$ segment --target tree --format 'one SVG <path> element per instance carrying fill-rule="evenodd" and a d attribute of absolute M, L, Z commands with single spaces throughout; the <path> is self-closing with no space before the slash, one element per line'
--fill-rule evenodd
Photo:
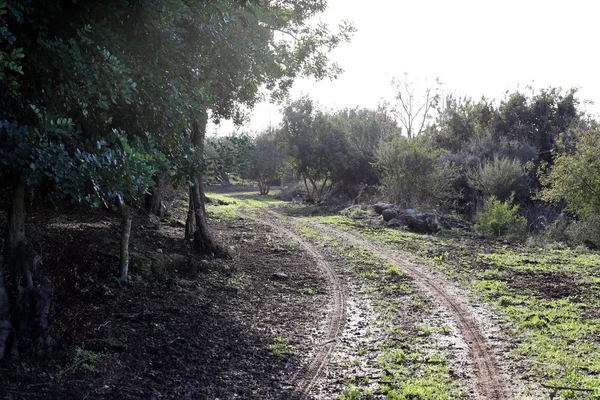
<path fill-rule="evenodd" d="M 344 169 L 340 184 L 340 188 L 350 199 L 355 200 L 367 187 L 379 184 L 380 180 L 380 175 L 375 166 L 377 148 L 381 140 L 389 140 L 400 135 L 400 129 L 393 120 L 388 117 L 386 110 L 381 108 L 376 110 L 354 108 L 356 109 L 345 109 L 335 112 L 331 117 L 335 126 L 344 132 L 350 146 L 349 150 L 348 163 Z"/>
<path fill-rule="evenodd" d="M 404 73 L 404 79 L 392 78 L 391 85 L 395 93 L 396 106 L 393 110 L 394 114 L 401 125 L 404 129 L 408 138 L 413 138 L 423 133 L 428 119 L 431 118 L 431 114 L 436 108 L 440 99 L 440 81 L 437 77 L 433 85 L 427 85 L 422 94 L 415 93 L 416 89 L 415 82 L 409 79 L 408 73 Z"/>
<path fill-rule="evenodd" d="M 278 134 L 278 139 L 285 148 L 288 160 L 294 170 L 303 181 L 308 194 L 309 201 L 319 203 L 323 201 L 337 183 L 341 181 L 345 172 L 350 164 L 351 155 L 350 153 L 351 147 L 343 131 L 335 125 L 330 117 L 321 111 L 316 110 L 315 104 L 307 96 L 286 104 L 283 110 L 283 119 Z"/>
<path fill-rule="evenodd" d="M 270 130 L 266 130 L 253 139 L 253 149 L 251 152 L 252 161 L 244 173 L 245 176 L 256 181 L 261 195 L 268 195 L 271 183 L 279 178 L 280 172 L 283 162 L 283 156 L 281 151 L 277 146 L 274 132 Z"/>
<path fill-rule="evenodd" d="M 600 128 L 594 123 L 589 126 L 571 129 L 568 136 L 571 141 L 570 148 L 565 149 L 563 153 L 555 155 L 553 166 L 548 169 L 541 168 L 540 179 L 543 187 L 539 194 L 541 199 L 551 203 L 565 203 L 567 209 L 583 219 L 596 215 L 600 215 L 600 160 L 598 156 L 600 152 Z"/>
<path fill-rule="evenodd" d="M 328 62 L 326 55 L 341 42 L 348 39 L 353 28 L 344 24 L 335 34 L 323 26 L 308 26 L 309 19 L 326 8 L 322 1 L 281 2 L 180 0 L 132 2 L 121 0 L 99 2 L 60 0 L 45 2 L 11 1 L 0 2 L 0 175 L 10 199 L 8 231 L 0 287 L 0 356 L 8 352 L 8 337 L 12 321 L 19 321 L 16 336 L 22 338 L 21 344 L 45 340 L 41 310 L 49 303 L 48 287 L 41 271 L 33 272 L 35 256 L 25 234 L 25 192 L 43 181 L 63 198 L 96 205 L 117 203 L 124 219 L 123 236 L 128 232 L 129 200 L 156 184 L 164 175 L 190 183 L 190 200 L 196 225 L 195 242 L 199 251 L 214 255 L 218 249 L 212 240 L 206 223 L 201 184 L 209 165 L 203 158 L 205 126 L 210 112 L 216 118 L 243 119 L 242 111 L 260 99 L 263 86 L 276 97 L 283 96 L 296 76 L 335 77 L 341 70 Z M 286 32 L 296 39 L 292 41 L 279 40 L 273 32 Z M 122 251 L 122 275 L 126 277 L 127 251 Z M 120 173 L 107 176 L 102 170 L 108 164 Z M 122 249 L 127 250 L 127 242 L 123 241 Z"/>
<path fill-rule="evenodd" d="M 203 55 L 202 62 L 198 64 L 198 73 L 206 79 L 210 101 L 205 104 L 205 109 L 211 111 L 214 119 L 233 118 L 234 122 L 242 122 L 244 108 L 251 108 L 261 97 L 260 87 L 265 87 L 274 100 L 280 100 L 286 95 L 294 80 L 300 76 L 311 76 L 321 80 L 326 77 L 335 78 L 341 71 L 337 65 L 329 63 L 327 55 L 342 42 L 348 40 L 354 29 L 351 25 L 343 23 L 337 32 L 332 34 L 326 25 L 310 26 L 308 21 L 326 8 L 326 4 L 318 0 L 304 0 L 299 2 L 232 2 L 221 8 L 220 13 L 224 19 L 230 21 L 222 35 L 213 36 L 216 40 L 197 41 L 194 53 Z M 210 248 L 211 239 L 206 237 L 209 231 L 204 225 L 194 237 L 196 245 L 200 250 L 208 248 L 208 253 L 218 254 L 219 248 Z M 193 143 L 199 136 L 203 141 L 207 118 L 201 117 L 194 129 Z M 201 186 L 193 185 L 190 194 L 198 197 L 190 200 L 190 207 L 197 202 L 204 208 Z M 287 39 L 279 39 L 274 32 L 284 35 Z M 202 182 L 195 177 L 190 182 Z M 200 35 L 194 37 L 205 38 Z"/>

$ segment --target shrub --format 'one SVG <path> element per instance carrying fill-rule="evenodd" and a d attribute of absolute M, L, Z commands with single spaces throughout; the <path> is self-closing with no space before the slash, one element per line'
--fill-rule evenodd
<path fill-rule="evenodd" d="M 513 204 L 513 195 L 506 201 L 502 201 L 494 196 L 490 196 L 487 200 L 483 211 L 478 214 L 476 218 L 475 230 L 482 233 L 495 235 L 497 236 L 509 234 L 524 235 L 527 230 L 527 220 L 523 217 L 518 215 L 518 206 Z"/>
<path fill-rule="evenodd" d="M 512 193 L 518 193 L 523 187 L 524 179 L 526 174 L 524 166 L 518 160 L 506 158 L 501 158 L 495 154 L 494 159 L 485 163 L 471 173 L 469 177 L 469 183 L 483 193 L 486 197 L 493 196 L 503 201 L 509 199 Z"/>
<path fill-rule="evenodd" d="M 377 155 L 377 165 L 382 174 L 382 181 L 384 189 L 390 200 L 404 208 L 410 208 L 421 207 L 427 209 L 446 208 L 456 195 L 452 185 L 458 174 L 454 165 L 450 163 L 444 163 L 440 158 L 443 152 L 432 148 L 430 144 L 423 138 L 408 139 L 401 137 L 388 142 L 382 142 L 379 147 Z"/>
<path fill-rule="evenodd" d="M 590 249 L 600 249 L 600 216 L 593 214 L 580 221 L 576 221 L 569 225 L 566 230 L 566 235 L 569 239 L 569 243 L 574 246 L 584 246 Z"/>

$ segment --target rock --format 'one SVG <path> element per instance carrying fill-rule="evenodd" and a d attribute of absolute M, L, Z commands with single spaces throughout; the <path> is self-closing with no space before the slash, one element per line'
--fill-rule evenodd
<path fill-rule="evenodd" d="M 441 226 L 436 215 L 435 214 L 416 212 L 412 210 L 414 212 L 408 213 L 406 212 L 410 210 L 405 210 L 404 217 L 407 227 L 412 231 L 422 233 L 436 233 L 441 231 Z"/>
<path fill-rule="evenodd" d="M 139 253 L 130 252 L 130 271 L 132 274 L 143 275 L 141 276 L 149 275 L 152 271 L 152 267 L 151 269 L 152 264 L 151 260 Z"/>
<path fill-rule="evenodd" d="M 386 208 L 388 209 L 383 209 L 381 214 L 383 218 L 384 221 L 389 222 L 390 220 L 398 218 L 399 214 L 397 210 L 394 208 Z"/>
<path fill-rule="evenodd" d="M 392 227 L 390 228 L 397 227 L 406 226 L 406 224 L 404 221 L 397 218 L 393 218 L 386 223 L 387 227 Z"/>
<path fill-rule="evenodd" d="M 272 274 L 272 278 L 276 280 L 286 280 L 288 279 L 288 275 L 282 272 L 276 272 Z"/>
<path fill-rule="evenodd" d="M 383 210 L 393 208 L 395 207 L 395 205 L 387 203 L 377 203 L 373 205 L 373 209 L 377 214 L 381 215 L 383 211 Z"/>
<path fill-rule="evenodd" d="M 275 196 L 275 198 L 276 198 L 283 201 L 291 201 L 295 199 L 297 199 L 301 197 L 301 195 L 296 186 L 291 186 L 293 187 L 285 187 L 281 189 L 280 193 Z"/>

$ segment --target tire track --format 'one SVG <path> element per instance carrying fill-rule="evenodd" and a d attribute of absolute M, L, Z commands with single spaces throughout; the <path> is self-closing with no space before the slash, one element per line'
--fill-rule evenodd
<path fill-rule="evenodd" d="M 333 302 L 327 326 L 326 335 L 316 353 L 309 362 L 305 370 L 301 371 L 294 378 L 295 386 L 302 398 L 308 398 L 311 389 L 318 380 L 323 369 L 328 364 L 332 352 L 336 344 L 341 332 L 345 307 L 345 301 L 343 289 L 333 269 L 321 254 L 314 249 L 313 245 L 290 229 L 283 227 L 268 220 L 245 215 L 244 217 L 252 220 L 260 224 L 266 225 L 283 236 L 287 237 L 301 246 L 315 261 L 318 268 L 325 274 L 332 290 Z M 274 216 L 278 215 L 268 211 L 268 215 Z"/>
<path fill-rule="evenodd" d="M 508 400 L 514 398 L 509 386 L 500 369 L 493 354 L 488 349 L 485 337 L 481 334 L 477 323 L 465 308 L 463 302 L 445 290 L 441 281 L 420 271 L 415 265 L 383 248 L 368 241 L 358 235 L 341 230 L 319 223 L 309 223 L 331 235 L 343 238 L 348 241 L 356 243 L 387 261 L 401 268 L 406 274 L 412 278 L 427 292 L 435 298 L 450 312 L 467 344 L 469 357 L 474 361 L 474 387 L 478 398 L 484 400 Z"/>

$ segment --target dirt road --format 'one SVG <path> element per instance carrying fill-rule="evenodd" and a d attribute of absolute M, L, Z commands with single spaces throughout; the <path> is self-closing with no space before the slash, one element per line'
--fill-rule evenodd
<path fill-rule="evenodd" d="M 422 268 L 409 262 L 399 254 L 377 245 L 356 234 L 319 223 L 302 221 L 332 237 L 336 237 L 363 247 L 375 255 L 396 266 L 409 276 L 430 296 L 450 314 L 468 347 L 468 355 L 471 359 L 474 367 L 470 374 L 476 398 L 488 400 L 507 400 L 513 398 L 512 391 L 497 362 L 491 348 L 476 319 L 467 309 L 466 300 L 447 290 L 442 281 Z M 324 271 L 334 292 L 334 302 L 330 316 L 327 344 L 315 355 L 305 375 L 298 380 L 298 387 L 304 394 L 308 394 L 310 389 L 319 378 L 319 374 L 327 363 L 341 328 L 344 305 L 344 295 L 334 271 L 319 252 L 305 239 L 291 230 L 283 227 L 281 223 L 276 224 L 268 221 L 269 217 L 254 220 L 264 223 L 298 243 L 314 258 L 318 267 Z M 276 213 L 268 212 L 269 216 L 276 217 Z"/>
<path fill-rule="evenodd" d="M 344 294 L 339 280 L 333 268 L 317 250 L 307 241 L 290 229 L 284 227 L 279 224 L 272 223 L 267 219 L 263 219 L 248 217 L 256 222 L 267 225 L 280 234 L 287 237 L 301 246 L 314 260 L 317 266 L 324 274 L 327 278 L 333 299 L 328 317 L 326 336 L 308 364 L 307 368 L 298 373 L 294 380 L 297 391 L 304 397 L 308 396 L 312 387 L 320 377 L 322 371 L 329 361 L 331 353 L 339 336 L 342 326 L 344 311 Z"/>
<path fill-rule="evenodd" d="M 482 334 L 475 319 L 466 309 L 464 299 L 454 296 L 444 288 L 444 283 L 417 266 L 409 262 L 401 256 L 374 244 L 355 234 L 321 224 L 313 224 L 330 235 L 334 235 L 356 243 L 389 262 L 395 265 L 412 278 L 427 292 L 437 300 L 442 306 L 446 308 L 453 317 L 468 345 L 469 354 L 472 358 L 476 367 L 472 374 L 478 398 L 492 400 L 507 400 L 513 398 L 510 388 L 491 351 L 486 339 Z"/>

